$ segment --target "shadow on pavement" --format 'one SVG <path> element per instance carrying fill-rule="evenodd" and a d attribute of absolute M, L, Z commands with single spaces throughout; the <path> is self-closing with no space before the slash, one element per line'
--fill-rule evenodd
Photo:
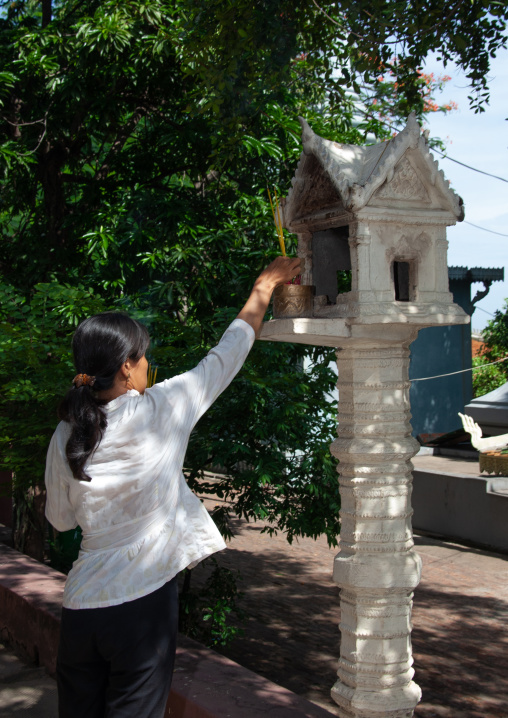
<path fill-rule="evenodd" d="M 337 550 L 307 538 L 289 548 L 281 536 L 274 540 L 261 533 L 261 526 L 251 524 L 241 528 L 229 549 L 218 556 L 221 565 L 239 570 L 243 578 L 239 587 L 244 594 L 241 604 L 249 617 L 244 627 L 245 635 L 219 651 L 237 662 L 335 713 L 335 705 L 328 694 L 336 678 L 335 672 L 340 648 L 339 617 L 339 592 L 331 577 L 333 556 Z M 508 627 L 506 623 L 508 603 L 488 596 L 469 595 L 450 588 L 459 569 L 467 572 L 467 560 L 457 569 L 456 552 L 466 553 L 476 562 L 482 561 L 483 552 L 423 538 L 418 540 L 421 550 L 435 546 L 438 557 L 424 555 L 424 580 L 416 590 L 413 613 L 413 649 L 415 664 L 415 680 L 422 688 L 423 698 L 414 715 L 420 718 L 508 718 Z M 439 588 L 440 571 L 450 578 Z M 204 581 L 205 571 L 200 571 L 193 580 Z M 447 571 L 447 561 L 453 564 L 453 570 Z"/>

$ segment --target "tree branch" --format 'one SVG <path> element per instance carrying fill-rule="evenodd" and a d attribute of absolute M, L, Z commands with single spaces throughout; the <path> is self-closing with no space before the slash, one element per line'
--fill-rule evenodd
<path fill-rule="evenodd" d="M 52 16 L 52 4 L 51 0 L 42 0 L 41 5 L 42 3 L 42 28 L 44 28 L 51 22 Z"/>
<path fill-rule="evenodd" d="M 122 131 L 118 134 L 106 156 L 105 160 L 96 175 L 97 179 L 102 180 L 107 176 L 112 158 L 120 151 L 129 137 L 131 136 L 140 120 L 146 115 L 146 109 L 143 107 L 137 107 L 129 122 L 124 126 Z"/>

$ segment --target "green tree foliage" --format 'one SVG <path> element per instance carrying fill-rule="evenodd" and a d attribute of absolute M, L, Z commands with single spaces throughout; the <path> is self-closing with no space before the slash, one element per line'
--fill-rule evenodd
<path fill-rule="evenodd" d="M 496 311 L 493 319 L 489 321 L 483 332 L 483 336 L 486 350 L 482 356 L 475 358 L 473 366 L 479 366 L 498 361 L 508 356 L 508 300 L 505 300 L 503 308 Z M 474 396 L 481 396 L 497 388 L 508 381 L 508 360 L 507 360 L 473 373 L 473 388 Z"/>
<path fill-rule="evenodd" d="M 502 310 L 496 310 L 494 318 L 488 322 L 486 327 L 483 332 L 483 336 L 487 350 L 485 354 L 491 362 L 508 355 L 508 300 L 505 300 Z M 504 372 L 508 377 L 508 367 L 501 363 Z"/>
<path fill-rule="evenodd" d="M 216 341 L 245 298 L 255 275 L 278 250 L 265 185 L 287 188 L 300 152 L 298 114 L 304 114 L 316 131 L 338 141 L 356 143 L 389 136 L 383 120 L 357 105 L 361 92 L 389 62 L 397 88 L 397 113 L 426 112 L 420 69 L 425 54 L 435 49 L 463 66 L 475 88 L 474 103 L 478 109 L 487 99 L 485 84 L 489 55 L 505 43 L 506 6 L 495 2 L 474 0 L 449 6 L 438 0 L 416 5 L 387 0 L 334 2 L 187 0 L 42 0 L 13 0 L 0 5 L 0 275 L 7 308 L 2 315 L 3 351 L 0 361 L 3 466 L 14 468 L 19 489 L 41 482 L 43 459 L 57 400 L 70 382 L 69 333 L 76 319 L 100 308 L 117 307 L 142 318 L 149 325 L 160 379 L 193 366 Z M 326 534 L 332 543 L 338 531 L 338 488 L 328 447 L 334 431 L 334 416 L 324 397 L 334 385 L 330 350 L 309 351 L 299 346 L 259 344 L 238 379 L 199 426 L 191 441 L 187 459 L 192 487 L 235 499 L 236 510 L 249 518 L 262 517 L 289 536 Z M 204 479 L 204 467 L 223 466 L 231 477 L 212 485 Z M 287 237 L 289 251 L 295 251 L 294 238 Z M 226 515 L 216 514 L 227 532 Z"/>
<path fill-rule="evenodd" d="M 0 464 L 3 470 L 13 471 L 15 475 L 13 491 L 15 513 L 15 543 L 21 550 L 26 549 L 41 559 L 44 525 L 37 513 L 34 487 L 43 481 L 45 454 L 56 423 L 56 408 L 62 396 L 69 387 L 74 372 L 70 353 L 70 335 L 77 323 L 87 316 L 105 309 L 104 301 L 78 283 L 73 286 L 54 283 L 42 283 L 35 285 L 29 294 L 23 293 L 2 281 L 0 285 Z"/>
<path fill-rule="evenodd" d="M 69 340 L 70 333 L 83 318 L 104 309 L 103 301 L 81 286 L 67 286 L 50 283 L 36 285 L 28 298 L 3 282 L 0 286 L 0 374 L 10 380 L 3 384 L 0 399 L 0 452 L 4 457 L 4 463 L 14 462 L 17 472 L 28 475 L 33 472 L 40 474 L 43 469 L 38 452 L 39 443 L 47 449 L 48 438 L 54 432 L 56 407 L 64 391 L 70 386 L 73 370 Z M 9 435 L 18 421 L 31 425 L 31 435 L 13 443 L 13 437 Z M 51 410 L 45 415 L 36 411 L 41 401 Z"/>
<path fill-rule="evenodd" d="M 504 384 L 507 380 L 506 374 L 502 370 L 502 364 L 498 364 L 485 366 L 490 363 L 484 355 L 473 358 L 473 367 L 477 368 L 473 373 L 473 397 L 480 397 L 494 390 Z"/>

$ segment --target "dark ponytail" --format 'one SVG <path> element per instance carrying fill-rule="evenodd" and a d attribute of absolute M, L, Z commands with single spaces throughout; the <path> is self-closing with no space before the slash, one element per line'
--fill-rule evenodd
<path fill-rule="evenodd" d="M 85 465 L 99 444 L 107 425 L 106 413 L 103 408 L 107 402 L 99 398 L 98 393 L 112 388 L 118 371 L 126 360 L 138 361 L 145 353 L 149 344 L 149 336 L 145 327 L 135 320 L 122 313 L 106 312 L 85 319 L 78 327 L 74 335 L 72 343 L 76 372 L 95 377 L 94 385 L 84 384 L 71 388 L 60 404 L 58 411 L 59 418 L 71 424 L 71 433 L 66 446 L 66 456 L 74 478 L 88 481 L 92 479 L 84 471 Z"/>

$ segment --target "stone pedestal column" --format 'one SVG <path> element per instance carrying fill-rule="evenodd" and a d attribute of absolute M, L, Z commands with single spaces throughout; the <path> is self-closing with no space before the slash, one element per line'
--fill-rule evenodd
<path fill-rule="evenodd" d="M 342 718 L 410 718 L 422 694 L 413 680 L 411 641 L 411 611 L 413 591 L 420 581 L 421 561 L 413 546 L 410 497 L 412 480 L 410 459 L 418 451 L 418 443 L 411 437 L 408 374 L 409 344 L 416 336 L 416 330 L 407 329 L 407 339 L 393 344 L 362 340 L 362 345 L 338 351 L 339 424 L 338 437 L 331 446 L 332 454 L 339 459 L 340 487 L 342 499 L 340 549 L 334 563 L 334 579 L 341 589 L 341 645 L 338 680 L 331 691 Z"/>

